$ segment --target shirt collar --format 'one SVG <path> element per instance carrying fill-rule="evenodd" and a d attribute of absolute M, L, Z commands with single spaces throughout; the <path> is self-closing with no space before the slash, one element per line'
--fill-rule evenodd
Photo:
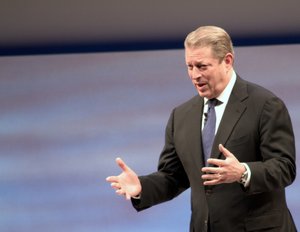
<path fill-rule="evenodd" d="M 227 85 L 223 91 L 217 98 L 220 102 L 225 103 L 227 103 L 229 99 L 231 93 L 234 85 L 236 81 L 237 77 L 235 72 L 233 69 L 232 75 Z M 204 104 L 206 104 L 208 100 L 207 98 L 204 98 Z"/>

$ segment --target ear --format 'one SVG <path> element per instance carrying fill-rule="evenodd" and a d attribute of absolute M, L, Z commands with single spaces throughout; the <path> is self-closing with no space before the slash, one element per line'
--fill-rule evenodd
<path fill-rule="evenodd" d="M 227 53 L 224 58 L 224 61 L 227 67 L 230 67 L 228 66 L 232 67 L 234 62 L 234 55 L 231 53 Z"/>

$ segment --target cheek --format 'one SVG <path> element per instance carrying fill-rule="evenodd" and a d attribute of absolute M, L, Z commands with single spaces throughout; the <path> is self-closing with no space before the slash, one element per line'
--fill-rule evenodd
<path fill-rule="evenodd" d="M 188 75 L 191 80 L 192 78 L 192 71 L 188 70 Z"/>
<path fill-rule="evenodd" d="M 206 77 L 207 80 L 210 86 L 214 86 L 215 85 L 216 77 L 214 73 L 209 73 L 211 74 L 207 74 Z"/>
<path fill-rule="evenodd" d="M 217 86 L 220 80 L 219 80 L 217 75 L 215 74 L 211 74 L 208 78 L 208 82 L 209 88 L 212 90 L 210 91 L 215 91 L 216 88 L 219 88 Z"/>

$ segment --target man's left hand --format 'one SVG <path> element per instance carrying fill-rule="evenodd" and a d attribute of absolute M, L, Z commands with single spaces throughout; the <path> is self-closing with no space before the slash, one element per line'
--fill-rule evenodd
<path fill-rule="evenodd" d="M 204 185 L 214 185 L 226 183 L 232 183 L 240 180 L 240 179 L 242 175 L 246 170 L 245 166 L 239 162 L 237 158 L 228 150 L 221 144 L 219 144 L 219 148 L 220 152 L 222 152 L 225 157 L 225 160 L 209 158 L 206 163 L 213 165 L 215 167 L 203 167 L 202 170 L 203 173 L 202 178 L 204 181 Z"/>

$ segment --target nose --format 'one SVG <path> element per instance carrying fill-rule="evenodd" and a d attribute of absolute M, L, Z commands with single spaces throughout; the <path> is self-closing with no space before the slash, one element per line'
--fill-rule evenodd
<path fill-rule="evenodd" d="M 202 76 L 202 74 L 199 69 L 195 68 L 193 68 L 191 77 L 192 77 L 193 80 L 199 80 Z"/>

